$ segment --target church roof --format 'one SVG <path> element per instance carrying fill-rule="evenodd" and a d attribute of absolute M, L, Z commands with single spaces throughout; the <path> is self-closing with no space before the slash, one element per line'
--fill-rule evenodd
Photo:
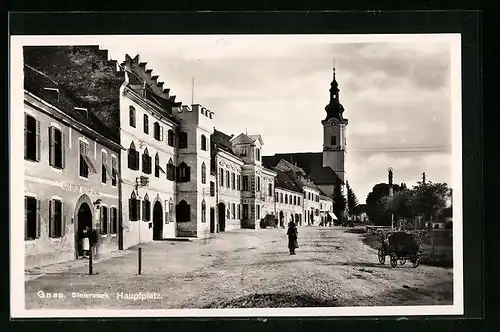
<path fill-rule="evenodd" d="M 333 170 L 329 167 L 323 167 L 323 153 L 321 152 L 313 153 L 315 152 L 308 152 L 306 153 L 284 153 L 276 154 L 273 156 L 263 156 L 262 160 L 265 165 L 274 167 L 283 159 L 295 165 L 295 162 L 298 167 L 302 168 L 314 183 L 318 185 L 328 185 L 343 184 L 343 182 Z"/>
<path fill-rule="evenodd" d="M 24 89 L 47 102 L 66 114 L 69 117 L 81 123 L 114 142 L 119 144 L 119 138 L 112 130 L 102 123 L 88 107 L 80 102 L 69 90 L 65 89 L 57 82 L 44 73 L 26 65 L 24 67 Z M 74 108 L 81 108 L 88 109 L 86 117 L 79 111 Z M 49 89 L 57 89 L 58 95 L 55 90 L 46 90 Z"/>

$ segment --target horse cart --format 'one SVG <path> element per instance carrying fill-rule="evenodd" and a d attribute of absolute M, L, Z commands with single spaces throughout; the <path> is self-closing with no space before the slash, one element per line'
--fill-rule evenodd
<path fill-rule="evenodd" d="M 381 264 L 385 263 L 386 256 L 390 256 L 390 263 L 393 268 L 397 267 L 398 263 L 403 266 L 408 259 L 416 269 L 420 263 L 420 257 L 419 246 L 412 234 L 404 232 L 395 232 L 388 235 L 383 234 L 380 236 L 381 246 L 378 251 L 378 259 Z"/>

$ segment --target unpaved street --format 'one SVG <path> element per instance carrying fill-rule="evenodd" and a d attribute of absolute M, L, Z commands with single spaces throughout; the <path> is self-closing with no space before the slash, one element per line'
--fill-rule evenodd
<path fill-rule="evenodd" d="M 115 309 L 136 308 L 172 309 L 177 308 L 268 307 L 313 306 L 381 306 L 452 304 L 452 269 L 426 266 L 412 267 L 410 263 L 392 269 L 387 261 L 384 266 L 378 263 L 377 252 L 362 242 L 363 235 L 351 233 L 339 228 L 301 227 L 299 231 L 299 248 L 296 256 L 289 256 L 287 249 L 286 229 L 240 230 L 219 234 L 215 238 L 190 242 L 164 241 L 143 245 L 143 273 L 137 276 L 137 252 L 95 263 L 94 270 L 99 274 L 90 276 L 85 273 L 89 270 L 83 263 L 74 265 L 65 272 L 48 274 L 26 282 L 26 308 L 111 308 Z M 116 298 L 121 293 L 125 294 L 141 292 L 157 293 L 157 298 L 138 300 Z M 72 296 L 72 292 L 87 293 L 107 293 L 109 298 L 81 298 Z M 64 294 L 62 299 L 42 299 L 39 292 Z"/>

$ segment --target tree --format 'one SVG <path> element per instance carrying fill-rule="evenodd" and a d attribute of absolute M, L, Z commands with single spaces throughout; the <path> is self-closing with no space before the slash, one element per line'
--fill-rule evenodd
<path fill-rule="evenodd" d="M 384 210 L 385 212 L 394 214 L 394 219 L 401 218 L 411 218 L 415 215 L 412 209 L 413 191 L 405 187 L 400 190 L 394 193 L 393 197 L 385 196 L 380 200 L 384 205 Z"/>
<path fill-rule="evenodd" d="M 357 198 L 355 194 L 350 186 L 348 182 L 346 182 L 347 193 L 348 197 L 347 201 L 348 207 L 348 212 L 351 217 L 355 215 L 356 213 L 356 208 L 358 207 L 359 203 Z"/>
<path fill-rule="evenodd" d="M 342 188 L 340 184 L 336 184 L 334 188 L 333 198 L 334 202 L 334 210 L 335 214 L 339 219 L 339 221 L 344 221 L 341 219 L 343 219 L 347 203 Z"/>
<path fill-rule="evenodd" d="M 414 214 L 421 216 L 428 220 L 440 213 L 446 206 L 446 203 L 449 196 L 449 190 L 446 183 L 433 183 L 429 181 L 425 183 L 419 182 L 413 189 L 414 193 L 411 204 Z"/>
<path fill-rule="evenodd" d="M 390 225 L 391 221 L 391 213 L 386 210 L 385 202 L 382 198 L 389 195 L 389 185 L 386 183 L 379 183 L 374 186 L 372 190 L 368 195 L 366 199 L 366 203 L 368 207 L 367 213 L 370 219 L 375 225 L 386 226 Z M 395 193 L 400 190 L 400 185 L 393 185 L 393 192 Z"/>

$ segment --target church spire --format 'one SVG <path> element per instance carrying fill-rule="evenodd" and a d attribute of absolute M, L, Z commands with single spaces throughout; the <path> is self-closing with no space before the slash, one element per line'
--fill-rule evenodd
<path fill-rule="evenodd" d="M 330 97 L 329 104 L 325 108 L 327 115 L 327 119 L 334 117 L 340 120 L 343 120 L 342 114 L 344 110 L 343 106 L 340 103 L 339 98 L 339 94 L 340 90 L 338 87 L 338 83 L 336 79 L 336 72 L 335 59 L 333 59 L 333 70 L 332 75 L 333 73 L 332 81 L 330 85 Z"/>

